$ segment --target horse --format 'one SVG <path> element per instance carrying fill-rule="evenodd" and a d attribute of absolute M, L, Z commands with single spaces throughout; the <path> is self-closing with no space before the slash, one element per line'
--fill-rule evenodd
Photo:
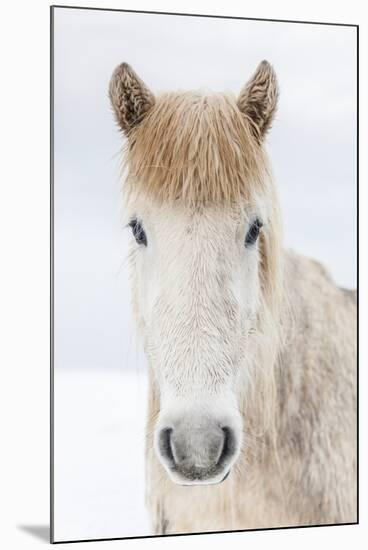
<path fill-rule="evenodd" d="M 338 287 L 322 264 L 283 247 L 280 207 L 265 144 L 277 108 L 279 89 L 276 73 L 270 62 L 262 61 L 238 95 L 197 91 L 179 91 L 154 95 L 127 63 L 117 66 L 110 80 L 109 93 L 112 109 L 125 143 L 122 159 L 125 178 L 123 189 L 124 208 L 132 235 L 129 254 L 134 321 L 147 358 L 149 383 L 146 434 L 146 500 L 152 524 L 152 532 L 158 535 L 349 523 L 357 522 L 356 299 L 353 291 Z"/>

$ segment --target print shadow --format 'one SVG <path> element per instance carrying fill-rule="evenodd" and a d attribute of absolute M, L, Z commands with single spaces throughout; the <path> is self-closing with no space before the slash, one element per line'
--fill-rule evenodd
<path fill-rule="evenodd" d="M 46 543 L 49 543 L 50 539 L 50 529 L 48 525 L 18 525 L 17 528 L 33 536 Z"/>

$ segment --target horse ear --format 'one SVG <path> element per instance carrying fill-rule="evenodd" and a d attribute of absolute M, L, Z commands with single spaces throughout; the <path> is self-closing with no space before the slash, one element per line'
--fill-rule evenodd
<path fill-rule="evenodd" d="M 109 96 L 118 124 L 125 134 L 128 135 L 131 129 L 141 121 L 152 106 L 154 105 L 155 99 L 153 95 L 143 82 L 127 63 L 121 63 L 115 70 L 111 78 L 109 88 Z"/>
<path fill-rule="evenodd" d="M 266 133 L 270 128 L 276 111 L 279 91 L 276 74 L 271 64 L 265 60 L 260 63 L 252 77 L 242 89 L 238 98 L 237 104 L 241 112 L 251 121 L 252 129 L 259 143 L 264 139 Z"/>

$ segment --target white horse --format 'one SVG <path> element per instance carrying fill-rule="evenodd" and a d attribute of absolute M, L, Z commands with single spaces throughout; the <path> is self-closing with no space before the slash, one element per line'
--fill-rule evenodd
<path fill-rule="evenodd" d="M 112 76 L 109 93 L 117 121 L 126 138 L 125 165 L 128 172 L 124 187 L 126 208 L 133 236 L 131 256 L 133 302 L 137 325 L 149 363 L 149 412 L 146 435 L 147 499 L 155 533 L 161 534 L 356 522 L 356 305 L 354 293 L 337 287 L 321 264 L 283 249 L 278 201 L 263 145 L 277 106 L 278 90 L 275 72 L 268 62 L 263 61 L 237 98 L 221 94 L 205 95 L 195 92 L 162 94 L 156 98 L 127 64 L 120 65 Z"/>

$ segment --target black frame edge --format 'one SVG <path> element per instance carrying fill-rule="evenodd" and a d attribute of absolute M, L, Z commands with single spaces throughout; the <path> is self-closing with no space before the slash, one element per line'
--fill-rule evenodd
<path fill-rule="evenodd" d="M 50 5 L 50 85 L 50 175 L 50 511 L 50 544 L 54 543 L 54 7 Z"/>

